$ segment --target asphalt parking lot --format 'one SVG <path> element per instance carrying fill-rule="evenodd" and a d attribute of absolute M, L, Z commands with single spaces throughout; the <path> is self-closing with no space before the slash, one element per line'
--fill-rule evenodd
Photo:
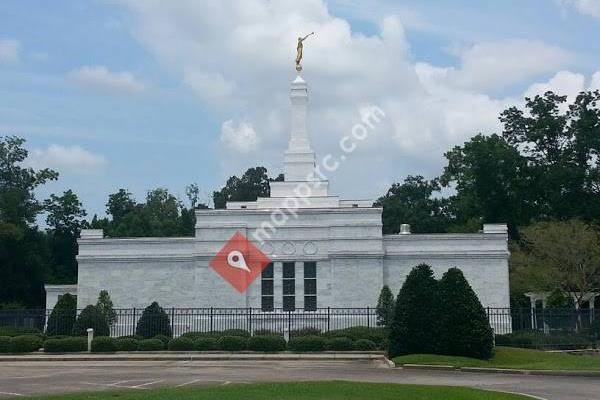
<path fill-rule="evenodd" d="M 564 377 L 436 371 L 406 370 L 388 367 L 383 361 L 317 361 L 295 360 L 288 361 L 121 361 L 67 362 L 63 361 L 39 362 L 0 362 L 0 396 L 10 398 L 41 394 L 123 389 L 128 390 L 148 390 L 164 386 L 178 387 L 207 384 L 222 385 L 238 383 L 287 381 L 338 380 L 464 386 L 529 394 L 552 400 L 600 400 L 600 378 Z"/>

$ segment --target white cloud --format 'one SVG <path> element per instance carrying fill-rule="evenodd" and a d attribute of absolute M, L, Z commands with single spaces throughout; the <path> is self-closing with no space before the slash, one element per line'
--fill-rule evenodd
<path fill-rule="evenodd" d="M 600 90 L 600 71 L 596 71 L 592 76 L 591 81 L 589 87 L 590 90 Z"/>
<path fill-rule="evenodd" d="M 576 10 L 582 14 L 591 16 L 596 18 L 600 18 L 600 1 L 596 0 L 560 0 L 560 3 L 569 5 L 574 6 Z"/>
<path fill-rule="evenodd" d="M 255 150 L 260 142 L 259 138 L 251 124 L 246 122 L 240 122 L 236 128 L 234 125 L 233 120 L 228 120 L 223 123 L 221 129 L 221 141 L 228 147 L 238 152 L 245 153 Z"/>
<path fill-rule="evenodd" d="M 332 179 L 332 186 L 343 187 L 337 192 L 351 196 L 362 196 L 380 189 L 371 177 L 385 175 L 381 181 L 397 181 L 408 173 L 439 174 L 444 152 L 479 132 L 489 133 L 499 130 L 498 114 L 505 108 L 520 101 L 520 94 L 509 98 L 492 94 L 510 85 L 527 83 L 532 79 L 564 69 L 572 59 L 571 54 L 559 48 L 539 41 L 515 39 L 477 43 L 456 52 L 459 62 L 457 66 L 435 65 L 414 61 L 401 17 L 389 14 L 379 20 L 379 31 L 371 36 L 352 32 L 349 22 L 330 14 L 323 0 L 291 1 L 246 0 L 234 2 L 205 2 L 185 1 L 171 2 L 123 0 L 134 16 L 133 34 L 174 76 L 178 76 L 194 93 L 222 119 L 224 115 L 244 115 L 244 122 L 235 127 L 231 120 L 223 124 L 220 138 L 222 148 L 242 150 L 259 142 L 255 132 L 260 132 L 260 150 L 236 158 L 234 164 L 227 159 L 226 168 L 239 168 L 243 161 L 246 167 L 262 163 L 278 172 L 289 135 L 289 83 L 295 77 L 294 64 L 297 37 L 312 31 L 316 32 L 304 44 L 303 75 L 310 87 L 309 129 L 314 147 L 320 155 L 339 152 L 338 142 L 360 118 L 360 106 L 370 103 L 381 108 L 387 115 L 374 134 L 364 141 Z M 226 173 L 241 173 L 239 169 L 228 169 Z"/>
<path fill-rule="evenodd" d="M 81 175 L 96 173 L 106 165 L 107 161 L 104 156 L 93 153 L 78 146 L 63 146 L 54 144 L 45 149 L 33 149 L 26 160 L 25 164 L 35 169 L 48 168 L 55 169 L 60 173 L 83 174 Z"/>
<path fill-rule="evenodd" d="M 585 76 L 581 74 L 568 71 L 558 71 L 549 81 L 540 83 L 534 83 L 525 91 L 524 96 L 533 98 L 536 95 L 542 95 L 548 91 L 552 91 L 557 94 L 562 95 L 567 95 L 568 101 L 573 101 L 580 92 L 585 90 Z"/>
<path fill-rule="evenodd" d="M 235 86 L 234 82 L 228 81 L 219 73 L 215 73 L 209 74 L 194 70 L 185 71 L 184 78 L 184 82 L 194 90 L 198 96 L 208 102 L 217 102 L 221 103 L 228 100 L 231 100 L 230 97 L 233 93 Z"/>
<path fill-rule="evenodd" d="M 435 76 L 430 77 L 444 84 L 473 90 L 484 91 L 492 89 L 499 89 L 540 75 L 544 73 L 553 72 L 569 64 L 572 58 L 571 54 L 560 48 L 538 41 L 519 39 L 508 39 L 498 41 L 477 43 L 467 48 L 451 50 L 460 60 L 460 66 L 456 68 L 446 68 L 437 72 Z"/>
<path fill-rule="evenodd" d="M 128 72 L 111 72 L 104 66 L 83 66 L 78 69 L 74 70 L 69 73 L 69 79 L 76 84 L 81 87 L 109 93 L 119 93 L 134 94 L 139 93 L 145 90 L 145 85 L 136 79 L 132 73 Z"/>
<path fill-rule="evenodd" d="M 15 63 L 19 61 L 20 55 L 20 44 L 18 41 L 11 39 L 4 39 L 0 38 L 0 64 L 5 63 Z"/>

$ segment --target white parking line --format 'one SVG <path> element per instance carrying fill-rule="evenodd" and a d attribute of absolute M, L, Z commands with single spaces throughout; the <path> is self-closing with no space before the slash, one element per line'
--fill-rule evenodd
<path fill-rule="evenodd" d="M 177 385 L 174 387 L 181 387 L 185 386 L 190 385 L 197 382 L 202 381 L 202 379 L 196 379 L 194 380 Z"/>
<path fill-rule="evenodd" d="M 8 392 L 0 392 L 0 395 L 5 395 L 20 396 L 24 396 L 23 394 Z"/>
<path fill-rule="evenodd" d="M 144 388 L 142 387 L 158 383 L 164 381 L 164 379 L 161 379 L 157 380 L 141 384 L 140 385 L 130 386 L 132 388 Z"/>

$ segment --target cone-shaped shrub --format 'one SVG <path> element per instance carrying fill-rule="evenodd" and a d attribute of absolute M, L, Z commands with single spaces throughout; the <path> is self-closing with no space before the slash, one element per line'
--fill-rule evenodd
<path fill-rule="evenodd" d="M 439 352 L 446 355 L 461 356 L 486 359 L 491 357 L 493 346 L 493 332 L 490 326 L 486 313 L 477 296 L 459 268 L 451 268 L 443 276 L 439 283 L 439 291 L 442 301 L 440 305 L 440 343 Z"/>
<path fill-rule="evenodd" d="M 49 317 L 46 332 L 48 336 L 67 335 L 71 335 L 76 318 L 76 301 L 75 297 L 67 293 L 60 298 L 54 307 Z"/>
<path fill-rule="evenodd" d="M 154 302 L 144 310 L 137 324 L 136 331 L 136 335 L 146 338 L 152 338 L 158 335 L 163 335 L 168 337 L 172 337 L 172 334 L 169 317 L 164 310 L 157 302 Z"/>
<path fill-rule="evenodd" d="M 439 308 L 438 283 L 434 277 L 431 267 L 424 263 L 415 267 L 407 277 L 397 297 L 394 312 L 394 317 L 390 326 L 389 347 L 389 353 L 390 357 L 407 354 L 422 353 L 435 353 L 437 349 Z"/>
<path fill-rule="evenodd" d="M 105 316 L 97 306 L 93 305 L 88 305 L 82 310 L 73 327 L 73 336 L 83 336 L 87 335 L 87 329 L 90 328 L 94 329 L 94 336 L 110 336 L 110 329 Z"/>
<path fill-rule="evenodd" d="M 394 304 L 394 300 L 393 295 L 390 289 L 387 285 L 384 285 L 381 291 L 379 296 L 378 301 L 376 308 L 377 320 L 377 326 L 383 326 L 388 327 L 393 317 Z"/>

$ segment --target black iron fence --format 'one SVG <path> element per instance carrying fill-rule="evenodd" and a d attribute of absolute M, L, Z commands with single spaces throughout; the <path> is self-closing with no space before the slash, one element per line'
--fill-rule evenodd
<path fill-rule="evenodd" d="M 251 332 L 266 330 L 285 333 L 305 329 L 315 329 L 323 332 L 357 326 L 378 327 L 375 308 L 320 308 L 315 311 L 286 311 L 282 309 L 267 312 L 257 308 L 211 308 L 165 308 L 171 332 L 175 337 L 187 332 L 206 332 L 239 329 Z M 588 343 L 594 329 L 598 329 L 600 322 L 593 324 L 596 319 L 600 319 L 600 310 L 508 308 L 486 308 L 487 316 L 500 344 L 528 346 L 531 341 L 531 347 L 559 347 L 563 344 L 568 345 Z M 0 330 L 4 328 L 33 329 L 46 332 L 52 310 L 0 310 Z M 142 307 L 141 308 L 116 309 L 110 328 L 111 337 L 136 335 L 136 328 L 143 311 Z M 75 318 L 73 314 L 56 315 L 52 324 L 54 330 L 67 334 Z M 515 342 L 503 343 L 510 338 Z"/>

